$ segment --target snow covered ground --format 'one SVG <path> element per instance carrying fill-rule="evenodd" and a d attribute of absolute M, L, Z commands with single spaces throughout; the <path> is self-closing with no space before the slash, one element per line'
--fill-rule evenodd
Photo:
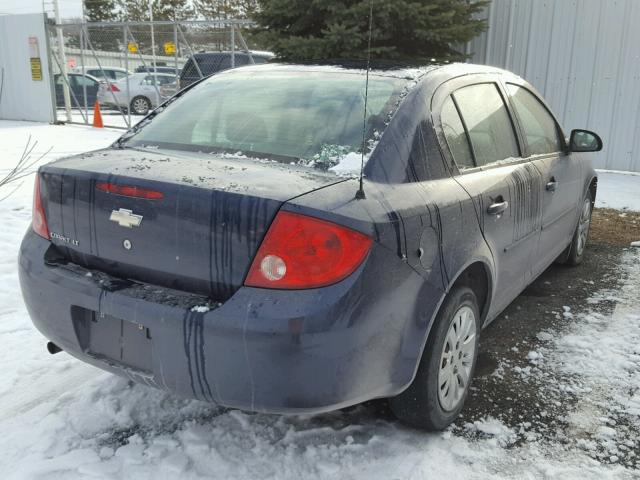
<path fill-rule="evenodd" d="M 17 274 L 17 252 L 24 231 L 30 226 L 32 178 L 28 178 L 12 196 L 0 203 L 0 363 L 0 462 L 3 479 L 55 478 L 187 478 L 251 479 L 352 478 L 374 479 L 463 478 L 540 478 L 577 479 L 640 478 L 638 463 L 626 462 L 626 468 L 616 462 L 635 454 L 640 428 L 640 283 L 640 249 L 628 249 L 620 266 L 622 289 L 595 292 L 590 302 L 564 314 L 571 327 L 562 333 L 547 333 L 545 347 L 527 355 L 536 375 L 554 374 L 565 380 L 549 393 L 576 403 L 567 418 L 557 419 L 569 424 L 574 435 L 570 439 L 542 438 L 491 418 L 466 425 L 467 436 L 453 431 L 429 435 L 406 428 L 365 406 L 321 416 L 280 417 L 225 410 L 202 402 L 190 401 L 118 378 L 75 360 L 63 353 L 51 357 L 45 350 L 45 341 L 31 324 L 20 296 Z M 58 126 L 0 121 L 0 177 L 16 162 L 30 134 L 38 142 L 37 153 L 54 147 L 45 160 L 108 145 L 122 132 L 74 126 Z M 597 205 L 639 210 L 640 176 L 602 174 Z M 617 305 L 613 313 L 605 314 L 597 308 L 600 301 L 613 298 Z"/>
<path fill-rule="evenodd" d="M 596 207 L 623 210 L 640 211 L 640 173 L 632 174 L 626 174 L 618 172 L 606 171 L 598 171 L 599 182 L 596 203 Z"/>

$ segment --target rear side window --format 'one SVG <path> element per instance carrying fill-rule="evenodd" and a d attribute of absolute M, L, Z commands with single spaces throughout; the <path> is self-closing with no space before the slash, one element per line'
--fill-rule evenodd
<path fill-rule="evenodd" d="M 200 78 L 200 76 L 193 57 L 188 60 L 183 69 L 182 74 L 183 77 L 191 77 Z M 198 67 L 202 68 L 202 61 L 198 61 Z M 208 75 L 203 71 L 202 72 L 204 76 Z"/>
<path fill-rule="evenodd" d="M 461 88 L 453 94 L 465 124 L 468 130 L 477 166 L 482 166 L 490 163 L 520 156 L 512 123 L 501 95 L 496 85 L 492 83 L 484 83 Z"/>
<path fill-rule="evenodd" d="M 218 54 L 210 55 L 207 54 L 200 57 L 196 57 L 196 60 L 203 76 L 207 76 L 213 74 L 219 70 L 220 61 L 222 60 L 221 55 Z M 199 77 L 197 69 L 193 67 L 194 72 L 189 76 L 194 76 Z"/>
<path fill-rule="evenodd" d="M 562 149 L 557 124 L 551 115 L 540 101 L 530 92 L 524 88 L 511 84 L 507 84 L 507 88 L 512 100 L 515 111 L 523 130 L 528 149 L 528 153 L 532 155 L 558 152 Z"/>
<path fill-rule="evenodd" d="M 175 79 L 172 77 L 167 76 L 163 75 L 159 75 L 156 77 L 159 85 L 165 85 L 173 82 Z"/>
<path fill-rule="evenodd" d="M 471 168 L 475 166 L 464 127 L 452 98 L 448 97 L 445 101 L 441 113 L 441 125 L 448 145 L 453 156 L 455 162 L 460 169 Z"/>
<path fill-rule="evenodd" d="M 230 54 L 224 57 L 223 57 L 218 68 L 219 71 L 226 70 L 232 68 L 232 59 Z M 247 65 L 250 63 L 248 56 L 240 54 L 236 54 L 234 61 L 236 67 Z"/>

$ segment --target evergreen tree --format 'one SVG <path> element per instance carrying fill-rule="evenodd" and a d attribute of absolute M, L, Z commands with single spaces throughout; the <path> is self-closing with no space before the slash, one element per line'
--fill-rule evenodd
<path fill-rule="evenodd" d="M 258 8 L 259 0 L 194 0 L 194 4 L 198 15 L 208 20 L 213 19 L 242 19 L 251 18 Z"/>
<path fill-rule="evenodd" d="M 84 13 L 86 22 L 107 22 L 117 20 L 118 15 L 117 10 L 117 0 L 84 0 Z M 119 51 L 121 43 L 122 34 L 120 28 L 102 27 L 95 27 L 88 29 L 91 46 L 95 49 L 109 51 Z M 88 41 L 84 48 L 90 49 Z"/>
<path fill-rule="evenodd" d="M 117 4 L 117 0 L 83 0 L 84 6 L 85 18 L 87 22 L 105 22 L 117 20 L 117 14 L 116 10 Z"/>
<path fill-rule="evenodd" d="M 193 8 L 188 0 L 152 0 L 153 17 L 154 21 L 181 20 L 192 19 L 195 13 Z M 127 21 L 146 21 L 150 20 L 149 11 L 150 0 L 119 0 L 122 20 Z"/>
<path fill-rule="evenodd" d="M 477 19 L 476 15 L 488 4 L 489 0 L 259 0 L 259 7 L 254 16 L 260 27 L 261 37 L 266 46 L 283 59 L 292 61 L 342 59 L 365 59 L 367 53 L 370 1 L 373 6 L 373 22 L 371 55 L 374 59 L 423 64 L 431 60 L 457 60 L 465 57 L 454 47 L 470 40 L 486 29 L 486 21 Z"/>

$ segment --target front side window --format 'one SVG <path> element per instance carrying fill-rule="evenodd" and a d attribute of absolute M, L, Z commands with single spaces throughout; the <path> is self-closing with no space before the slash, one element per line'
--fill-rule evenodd
<path fill-rule="evenodd" d="M 168 83 L 170 83 L 174 80 L 173 77 L 166 76 L 162 75 L 152 76 L 154 75 L 150 75 L 146 77 L 145 77 L 142 84 L 151 86 L 156 85 L 164 85 Z"/>
<path fill-rule="evenodd" d="M 92 79 L 88 77 L 84 76 L 75 76 L 75 82 L 77 86 L 81 87 L 85 86 L 88 87 L 92 87 L 96 86 L 96 82 Z"/>
<path fill-rule="evenodd" d="M 299 164 L 325 170 L 334 166 L 351 153 L 361 152 L 362 145 L 365 79 L 360 73 L 295 71 L 257 72 L 252 70 L 236 69 L 212 77 L 166 107 L 164 111 L 129 140 L 129 144 L 136 146 L 154 145 L 163 148 L 219 153 L 241 153 L 251 157 Z M 366 131 L 367 140 L 378 138 L 399 101 L 400 95 L 409 80 L 389 76 L 371 75 L 369 85 Z"/>
<path fill-rule="evenodd" d="M 475 166 L 464 127 L 452 98 L 448 97 L 444 102 L 441 113 L 441 125 L 448 145 L 453 156 L 455 162 L 460 169 L 471 168 Z"/>
<path fill-rule="evenodd" d="M 156 77 L 156 80 L 159 85 L 165 85 L 170 83 L 174 81 L 175 80 L 174 77 L 167 76 L 163 75 L 160 75 Z"/>
<path fill-rule="evenodd" d="M 509 114 L 497 86 L 491 82 L 464 87 L 458 90 L 453 94 L 469 134 L 477 165 L 480 166 L 520 156 L 516 138 Z"/>
<path fill-rule="evenodd" d="M 219 71 L 226 70 L 232 68 L 232 60 L 231 55 L 226 55 L 228 56 L 223 57 L 218 68 Z M 249 60 L 248 56 L 240 54 L 236 54 L 234 59 L 235 67 L 243 66 L 249 64 Z"/>
<path fill-rule="evenodd" d="M 507 84 L 507 89 L 511 97 L 515 111 L 523 130 L 528 149 L 528 153 L 532 155 L 558 152 L 562 149 L 562 145 L 559 134 L 557 124 L 551 115 L 539 100 L 530 92 L 526 89 L 513 84 Z"/>

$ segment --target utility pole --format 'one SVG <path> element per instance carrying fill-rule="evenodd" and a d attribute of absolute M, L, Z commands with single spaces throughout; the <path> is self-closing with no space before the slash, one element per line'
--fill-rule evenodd
<path fill-rule="evenodd" d="M 152 11 L 153 4 L 153 0 L 149 0 L 149 9 L 151 32 L 151 40 L 152 60 L 153 70 L 152 74 L 153 84 L 155 88 L 156 94 L 156 101 L 158 105 L 160 103 L 160 99 L 157 85 L 156 84 L 157 79 L 156 72 L 157 70 L 155 48 L 154 28 L 153 19 L 153 9 Z"/>
<path fill-rule="evenodd" d="M 58 0 L 53 0 L 57 34 L 57 40 L 59 52 L 61 73 L 63 77 L 63 82 L 62 87 L 67 121 L 72 123 L 71 106 L 71 102 L 69 90 L 67 70 L 67 64 L 64 43 L 63 31 L 61 25 L 60 27 L 61 21 Z"/>
<path fill-rule="evenodd" d="M 153 4 L 153 0 L 149 0 L 149 11 L 151 31 L 151 39 L 152 61 L 154 73 L 155 73 L 156 67 L 155 43 L 154 33 L 153 14 L 153 9 L 152 11 Z"/>

